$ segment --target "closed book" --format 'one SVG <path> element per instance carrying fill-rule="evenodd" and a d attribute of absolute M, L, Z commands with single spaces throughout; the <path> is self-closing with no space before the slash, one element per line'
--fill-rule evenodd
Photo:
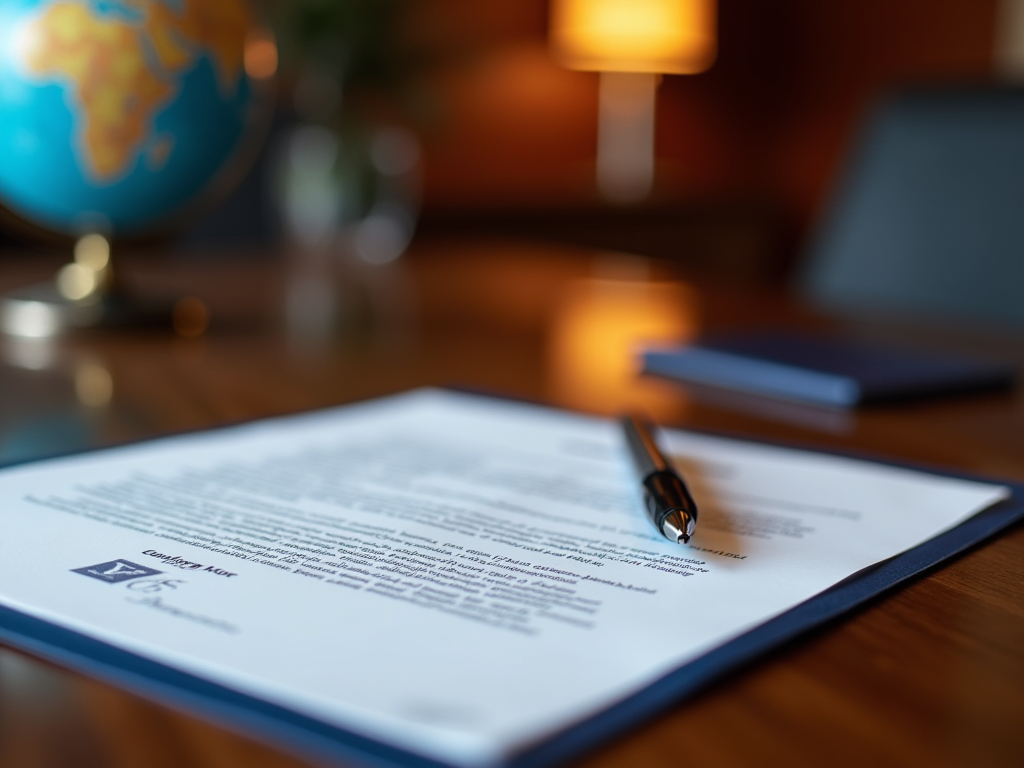
<path fill-rule="evenodd" d="M 1011 386 L 1015 375 L 1014 366 L 1008 363 L 950 354 L 907 349 L 836 337 L 801 335 L 790 331 L 716 337 L 690 346 L 646 349 L 643 353 L 643 372 L 697 383 L 834 407 L 847 408 L 870 402 L 905 399 Z"/>

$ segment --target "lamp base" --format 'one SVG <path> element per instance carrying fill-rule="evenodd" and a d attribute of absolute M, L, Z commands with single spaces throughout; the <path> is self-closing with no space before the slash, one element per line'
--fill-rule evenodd
<path fill-rule="evenodd" d="M 150 327 L 171 329 L 174 303 L 139 299 L 128 294 L 114 291 L 90 299 L 78 301 L 68 299 L 61 294 L 53 282 L 43 282 L 13 290 L 0 296 L 0 330 L 7 335 L 32 338 L 52 337 L 77 329 L 119 327 Z"/>
<path fill-rule="evenodd" d="M 653 186 L 655 166 L 655 150 L 654 139 L 656 92 L 661 76 L 642 72 L 600 72 L 597 169 L 597 186 L 605 198 L 616 203 L 637 203 L 648 197 Z"/>

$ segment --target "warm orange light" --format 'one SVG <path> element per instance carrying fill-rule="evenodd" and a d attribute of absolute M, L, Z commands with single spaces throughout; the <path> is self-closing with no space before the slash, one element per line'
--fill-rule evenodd
<path fill-rule="evenodd" d="M 249 36 L 246 41 L 244 52 L 244 63 L 246 74 L 255 79 L 268 79 L 276 73 L 278 64 L 278 53 L 276 44 L 272 36 L 267 31 L 261 30 Z"/>
<path fill-rule="evenodd" d="M 696 296 L 687 284 L 676 282 L 653 282 L 637 279 L 588 279 L 571 283 L 562 297 L 552 324 L 549 349 L 548 395 L 558 403 L 595 412 L 614 413 L 627 408 L 639 408 L 652 413 L 666 411 L 681 400 L 678 388 L 640 377 L 639 352 L 643 347 L 659 343 L 691 341 L 697 330 Z"/>
<path fill-rule="evenodd" d="M 716 0 L 553 0 L 551 21 L 551 40 L 556 55 L 565 66 L 574 69 L 603 71 L 690 74 L 708 70 L 716 55 Z"/>

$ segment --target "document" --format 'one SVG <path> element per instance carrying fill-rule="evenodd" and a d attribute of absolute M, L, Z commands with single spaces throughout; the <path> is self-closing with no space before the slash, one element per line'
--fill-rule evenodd
<path fill-rule="evenodd" d="M 1006 488 L 836 457 L 679 431 L 662 433 L 663 446 L 678 464 L 701 510 L 696 533 L 685 547 L 663 539 L 648 520 L 617 422 L 524 404 L 436 390 L 420 390 L 371 402 L 51 460 L 0 470 L 0 604 L 361 735 L 446 763 L 473 767 L 497 764 L 638 692 L 673 670 L 797 605 L 854 573 L 942 533 L 1009 494 Z"/>

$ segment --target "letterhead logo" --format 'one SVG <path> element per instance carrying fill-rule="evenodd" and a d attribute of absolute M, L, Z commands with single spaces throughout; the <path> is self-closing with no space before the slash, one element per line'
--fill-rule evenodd
<path fill-rule="evenodd" d="M 126 560 L 120 559 L 75 569 L 71 571 L 93 578 L 110 583 L 117 583 L 145 576 L 152 576 L 163 572 Z"/>

